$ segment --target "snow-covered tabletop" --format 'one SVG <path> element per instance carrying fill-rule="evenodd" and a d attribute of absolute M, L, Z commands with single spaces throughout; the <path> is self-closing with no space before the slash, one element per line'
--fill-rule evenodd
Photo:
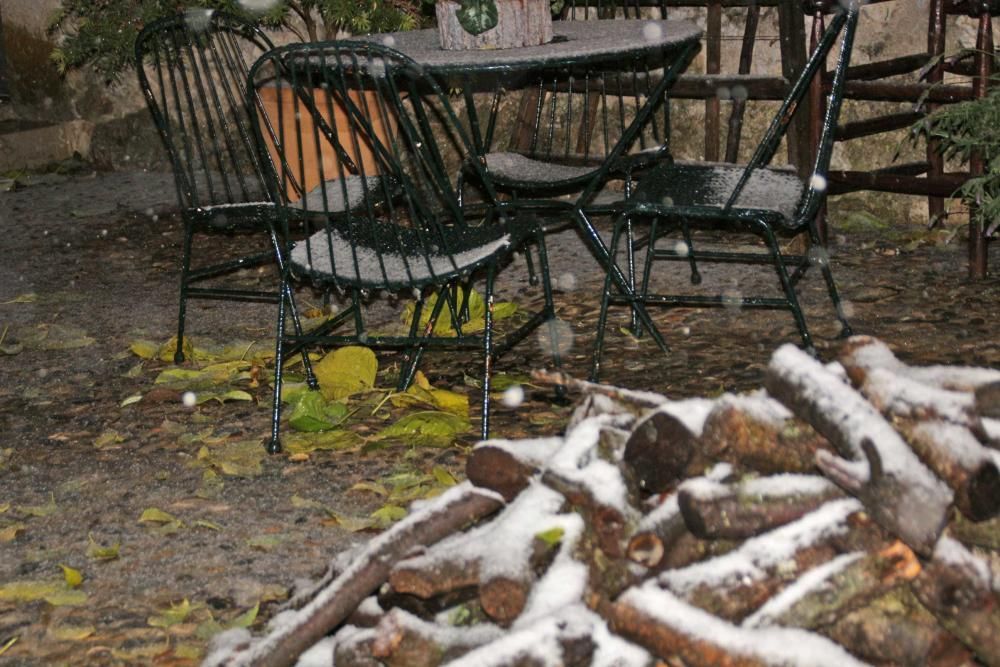
<path fill-rule="evenodd" d="M 445 50 L 441 48 L 437 29 L 370 35 L 359 39 L 377 42 L 400 51 L 422 65 L 439 73 L 500 70 L 526 70 L 550 65 L 612 61 L 623 57 L 658 53 L 665 54 L 700 40 L 703 31 L 692 22 L 677 20 L 611 20 L 557 21 L 554 25 L 554 40 L 545 45 L 507 49 L 460 50 Z"/>

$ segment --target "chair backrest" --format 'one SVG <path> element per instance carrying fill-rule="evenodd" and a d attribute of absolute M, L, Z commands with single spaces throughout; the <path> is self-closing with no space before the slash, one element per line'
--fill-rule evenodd
<path fill-rule="evenodd" d="M 562 20 L 584 20 L 596 18 L 651 19 L 668 19 L 668 6 L 666 0 L 563 0 L 558 16 Z"/>
<path fill-rule="evenodd" d="M 191 210 L 227 204 L 258 202 L 267 198 L 261 167 L 256 154 L 245 93 L 245 84 L 250 65 L 273 45 L 259 29 L 236 17 L 208 10 L 191 10 L 184 14 L 158 20 L 146 26 L 137 39 L 135 47 L 139 81 L 156 126 L 169 154 L 182 207 Z"/>
<path fill-rule="evenodd" d="M 779 147 L 796 112 L 809 106 L 802 103 L 815 79 L 822 75 L 839 36 L 840 43 L 829 92 L 826 97 L 826 109 L 810 178 L 798 207 L 795 223 L 815 217 L 826 195 L 826 176 L 829 170 L 836 130 L 843 99 L 843 91 L 859 16 L 860 4 L 859 0 L 845 0 L 833 16 L 802 71 L 779 108 L 726 204 L 727 209 L 733 207 L 755 170 L 769 165 Z"/>
<path fill-rule="evenodd" d="M 307 229 L 307 240 L 291 255 L 294 263 L 324 280 L 360 287 L 397 289 L 436 282 L 487 261 L 495 250 L 511 240 L 503 222 L 473 228 L 462 205 L 453 179 L 462 160 L 474 153 L 472 138 L 460 121 L 445 92 L 412 60 L 389 48 L 371 42 L 343 41 L 288 45 L 265 54 L 251 69 L 249 80 L 252 95 L 272 90 L 281 103 L 254 119 L 261 157 L 268 166 L 268 185 L 285 215 L 301 222 Z M 476 208 L 489 214 L 502 209 L 488 174 L 478 160 L 469 160 L 468 166 L 482 185 L 486 205 Z M 297 200 L 287 195 L 305 178 L 307 154 L 318 168 L 318 187 L 310 194 Z"/>
<path fill-rule="evenodd" d="M 510 146 L 511 150 L 535 159 L 574 164 L 597 164 L 606 157 L 615 143 L 629 125 L 636 111 L 655 88 L 661 69 L 646 58 L 622 59 L 614 71 L 550 71 L 539 76 L 524 90 Z M 566 0 L 559 15 L 559 20 L 623 19 L 666 19 L 666 6 L 663 0 Z M 663 104 L 651 118 L 635 143 L 637 150 L 669 145 L 669 105 Z"/>

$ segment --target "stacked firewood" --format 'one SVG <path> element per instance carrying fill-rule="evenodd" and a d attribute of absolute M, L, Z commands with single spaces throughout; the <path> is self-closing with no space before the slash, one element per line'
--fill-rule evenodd
<path fill-rule="evenodd" d="M 877 339 L 858 337 L 848 340 L 838 361 L 825 366 L 791 345 L 774 353 L 762 391 L 674 402 L 657 395 L 549 377 L 585 393 L 563 437 L 517 441 L 487 441 L 474 448 L 467 465 L 468 482 L 412 511 L 408 518 L 332 566 L 325 580 L 293 600 L 265 637 L 234 636 L 208 660 L 213 664 L 291 665 L 303 654 L 338 667 L 597 665 L 1000 665 L 1000 518 L 1000 371 L 976 368 L 907 366 Z"/>

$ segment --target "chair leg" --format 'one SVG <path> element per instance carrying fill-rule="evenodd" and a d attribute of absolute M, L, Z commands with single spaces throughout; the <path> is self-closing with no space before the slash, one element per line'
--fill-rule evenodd
<path fill-rule="evenodd" d="M 602 293 L 602 297 L 597 328 L 597 333 L 592 358 L 592 364 L 589 378 L 590 382 L 598 382 L 600 372 L 608 310 L 610 303 L 612 284 L 612 272 L 610 268 L 606 273 Z M 616 254 L 621 235 L 621 227 L 617 223 L 614 228 L 609 251 L 612 259 Z"/>
<path fill-rule="evenodd" d="M 293 326 L 296 337 L 302 338 L 303 331 L 297 306 L 295 302 L 294 294 L 289 281 L 282 279 L 279 295 L 279 302 L 286 298 L 291 312 Z M 279 273 L 282 277 L 286 275 L 286 268 L 284 256 L 282 250 L 283 246 L 280 241 L 274 225 L 269 225 L 269 234 L 274 251 Z M 315 377 L 307 349 L 303 346 L 301 353 L 308 387 L 313 390 L 318 389 L 318 382 Z"/>
<path fill-rule="evenodd" d="M 487 269 L 484 299 L 485 303 L 483 342 L 484 367 L 482 386 L 481 408 L 482 412 L 481 429 L 481 439 L 485 440 L 489 438 L 490 390 L 493 361 L 493 326 L 494 282 L 496 270 L 495 264 L 491 263 Z"/>
<path fill-rule="evenodd" d="M 279 299 L 278 316 L 275 349 L 275 374 L 273 387 L 272 410 L 272 423 L 271 436 L 266 448 L 269 454 L 275 454 L 281 451 L 279 432 L 281 412 L 281 392 L 283 376 L 284 337 L 286 310 L 286 297 L 291 292 L 287 277 L 283 272 Z"/>
<path fill-rule="evenodd" d="M 629 215 L 624 217 L 623 223 L 625 227 L 625 239 L 627 270 L 627 275 L 630 286 L 634 292 L 636 288 L 635 242 L 634 236 L 634 232 Z M 638 337 L 642 335 L 642 328 L 634 309 L 630 314 L 630 328 L 634 335 Z M 611 258 L 613 262 L 616 251 L 612 250 Z"/>
<path fill-rule="evenodd" d="M 414 312 L 414 321 L 411 327 L 411 337 L 415 341 L 414 345 L 407 354 L 408 358 L 404 359 L 397 385 L 397 391 L 405 391 L 412 383 L 421 358 L 426 346 L 417 341 L 417 339 L 432 336 L 434 327 L 445 303 L 448 300 L 444 293 L 449 288 L 445 286 L 439 293 L 428 321 L 424 328 L 422 335 L 418 336 L 419 320 L 422 310 L 422 302 L 418 302 L 418 306 Z"/>
<path fill-rule="evenodd" d="M 763 221 L 758 221 L 762 236 L 769 249 L 782 288 L 790 311 L 791 311 L 806 350 L 809 354 L 815 356 L 816 351 L 810 334 L 793 284 L 791 280 L 776 238 L 769 224 Z"/>
<path fill-rule="evenodd" d="M 606 269 L 611 275 L 617 288 L 624 294 L 628 295 L 630 303 L 641 323 L 648 329 L 655 343 L 665 353 L 669 353 L 670 350 L 659 331 L 652 322 L 644 303 L 636 299 L 636 293 L 629 284 L 627 279 L 615 262 L 613 254 L 608 249 L 587 216 L 580 208 L 576 208 L 573 213 L 577 218 L 578 226 L 584 236 L 584 241 L 589 244 L 591 250 Z"/>
<path fill-rule="evenodd" d="M 183 347 L 185 327 L 188 278 L 190 270 L 192 244 L 194 231 L 191 221 L 184 220 L 184 231 L 179 296 L 179 309 L 177 325 L 176 346 L 174 354 L 174 364 L 185 362 Z"/>
<path fill-rule="evenodd" d="M 544 238 L 544 232 L 540 231 L 537 236 L 539 259 L 541 270 L 541 278 L 545 304 L 544 309 L 549 330 L 550 343 L 553 365 L 558 370 L 562 368 L 561 351 L 560 351 L 556 321 L 554 301 L 548 262 L 547 250 Z M 555 385 L 556 398 L 561 401 L 566 398 L 566 388 L 562 385 Z"/>
<path fill-rule="evenodd" d="M 845 313 L 843 307 L 835 281 L 833 277 L 828 255 L 826 252 L 826 247 L 820 244 L 818 233 L 815 227 L 811 225 L 809 226 L 810 241 L 813 248 L 821 248 L 824 252 L 822 260 L 819 262 L 822 275 L 826 284 L 829 297 L 834 308 L 836 316 L 841 325 L 841 330 L 837 338 L 846 338 L 853 335 L 853 330 Z"/>

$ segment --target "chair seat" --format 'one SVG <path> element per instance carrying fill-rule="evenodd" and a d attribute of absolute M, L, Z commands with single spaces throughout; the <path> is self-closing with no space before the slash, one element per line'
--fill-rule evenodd
<path fill-rule="evenodd" d="M 349 176 L 343 179 L 332 179 L 318 185 L 304 197 L 293 205 L 308 211 L 337 213 L 356 208 L 363 203 L 366 192 L 378 192 L 379 185 L 381 180 L 379 176 Z"/>
<path fill-rule="evenodd" d="M 718 163 L 699 163 L 678 161 L 673 163 L 662 163 L 650 171 L 641 179 L 632 199 L 641 209 L 643 204 L 666 205 L 673 209 L 681 207 L 718 209 L 724 207 L 746 168 L 741 165 Z M 734 204 L 735 208 L 771 211 L 779 214 L 786 226 L 794 226 L 796 211 L 806 187 L 792 170 L 781 168 L 761 168 L 755 170 Z"/>
<path fill-rule="evenodd" d="M 292 269 L 320 281 L 371 289 L 393 289 L 428 284 L 469 272 L 493 258 L 516 241 L 510 229 L 503 225 L 452 229 L 448 236 L 447 247 L 429 242 L 428 235 L 401 228 L 396 224 L 366 221 L 359 224 L 330 225 L 293 247 L 290 258 Z"/>
<path fill-rule="evenodd" d="M 528 182 L 539 185 L 554 184 L 579 178 L 595 172 L 596 167 L 587 165 L 568 165 L 555 162 L 534 159 L 518 153 L 508 152 L 489 153 L 485 156 L 487 168 L 496 182 Z"/>

